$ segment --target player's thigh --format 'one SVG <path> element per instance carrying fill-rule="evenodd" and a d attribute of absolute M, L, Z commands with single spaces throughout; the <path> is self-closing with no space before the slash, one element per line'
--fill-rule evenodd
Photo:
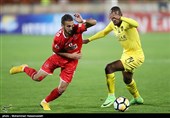
<path fill-rule="evenodd" d="M 73 61 L 69 63 L 68 63 L 63 67 L 61 67 L 61 69 L 60 78 L 66 82 L 69 83 L 73 80 L 72 79 L 74 76 L 77 66 L 78 62 L 77 61 Z"/>
<path fill-rule="evenodd" d="M 110 63 L 106 65 L 105 70 L 107 74 L 108 74 L 118 71 L 123 71 L 124 69 L 124 68 L 121 61 L 120 60 L 116 60 L 116 61 Z"/>
<path fill-rule="evenodd" d="M 60 65 L 59 62 L 61 60 L 57 57 L 59 56 L 53 55 L 51 56 L 45 61 L 41 67 L 41 73 L 45 74 L 45 72 L 49 74 L 52 75 L 55 69 L 61 66 Z M 44 72 L 42 72 L 43 70 Z"/>

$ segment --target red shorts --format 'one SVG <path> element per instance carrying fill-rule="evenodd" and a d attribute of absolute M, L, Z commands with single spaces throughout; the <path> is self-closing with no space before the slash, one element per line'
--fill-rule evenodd
<path fill-rule="evenodd" d="M 71 82 L 75 71 L 78 63 L 78 60 L 75 60 L 64 58 L 58 55 L 54 54 L 48 58 L 44 63 L 41 68 L 41 69 L 49 74 L 53 74 L 53 72 L 55 69 L 60 67 L 61 69 L 60 78 L 66 82 L 69 83 Z"/>

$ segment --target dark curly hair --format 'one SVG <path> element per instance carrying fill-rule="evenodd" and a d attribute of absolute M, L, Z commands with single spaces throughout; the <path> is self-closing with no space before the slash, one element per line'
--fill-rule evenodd
<path fill-rule="evenodd" d="M 116 12 L 120 15 L 122 16 L 122 14 L 121 9 L 117 6 L 115 6 L 110 9 L 110 13 L 115 12 Z"/>
<path fill-rule="evenodd" d="M 61 24 L 63 24 L 64 26 L 64 22 L 67 21 L 73 21 L 73 17 L 69 14 L 64 14 L 66 15 L 62 16 L 61 20 Z"/>

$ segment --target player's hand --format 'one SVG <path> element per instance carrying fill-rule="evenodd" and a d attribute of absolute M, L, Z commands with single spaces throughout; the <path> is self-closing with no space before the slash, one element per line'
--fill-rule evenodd
<path fill-rule="evenodd" d="M 77 59 L 75 60 L 81 59 L 82 55 L 82 54 L 78 52 L 73 52 L 75 53 L 70 54 L 70 58 L 73 59 Z"/>
<path fill-rule="evenodd" d="M 83 44 L 86 44 L 90 42 L 89 39 L 84 39 L 83 42 Z"/>
<path fill-rule="evenodd" d="M 74 18 L 76 22 L 81 23 L 83 23 L 83 19 L 79 13 L 78 13 L 74 14 L 74 16 L 76 18 Z"/>

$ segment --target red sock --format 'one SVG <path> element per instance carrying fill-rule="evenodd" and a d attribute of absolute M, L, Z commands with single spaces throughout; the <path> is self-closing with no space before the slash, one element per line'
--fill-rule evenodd
<path fill-rule="evenodd" d="M 58 90 L 58 88 L 55 88 L 55 89 L 51 91 L 51 92 L 45 99 L 45 100 L 47 103 L 51 101 L 52 101 L 57 98 L 61 95 Z"/>
<path fill-rule="evenodd" d="M 25 67 L 24 70 L 24 72 L 34 80 L 33 77 L 37 72 L 35 69 L 29 67 Z M 43 75 L 42 77 L 41 75 L 38 79 L 38 80 L 35 81 L 40 81 L 44 79 Z"/>
<path fill-rule="evenodd" d="M 25 73 L 32 78 L 37 72 L 35 69 L 29 67 L 25 67 L 24 70 Z"/>

